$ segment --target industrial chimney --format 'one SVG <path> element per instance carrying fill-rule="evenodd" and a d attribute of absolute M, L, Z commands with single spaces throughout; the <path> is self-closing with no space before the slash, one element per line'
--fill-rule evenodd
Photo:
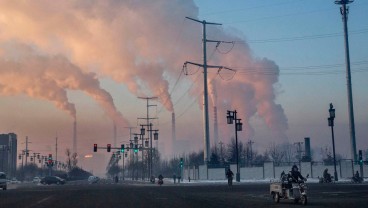
<path fill-rule="evenodd" d="M 172 152 L 175 153 L 176 149 L 176 134 L 175 119 L 175 114 L 176 113 L 172 112 Z"/>
<path fill-rule="evenodd" d="M 214 106 L 214 145 L 217 146 L 219 138 L 218 137 L 218 123 L 217 112 L 217 108 L 218 107 Z"/>
<path fill-rule="evenodd" d="M 304 161 L 309 162 L 311 161 L 311 152 L 310 143 L 310 139 L 311 138 L 308 137 L 304 138 L 305 142 L 304 140 L 305 148 L 305 152 Z"/>
<path fill-rule="evenodd" d="M 115 122 L 114 121 L 114 125 L 113 132 L 114 130 L 113 135 L 114 136 L 113 141 L 114 147 L 117 147 L 117 131 Z"/>
<path fill-rule="evenodd" d="M 72 151 L 73 153 L 77 153 L 77 123 L 75 118 L 73 126 L 73 147 Z"/>

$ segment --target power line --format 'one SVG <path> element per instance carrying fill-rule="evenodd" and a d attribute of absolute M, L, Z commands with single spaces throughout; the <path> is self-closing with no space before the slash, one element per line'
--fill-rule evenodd
<path fill-rule="evenodd" d="M 242 12 L 248 10 L 252 10 L 262 8 L 268 7 L 279 6 L 292 3 L 297 3 L 299 1 L 303 1 L 301 0 L 293 0 L 291 1 L 290 1 L 283 3 L 278 2 L 274 4 L 269 4 L 258 6 L 251 7 L 245 8 L 236 9 L 230 10 L 221 11 L 205 13 L 202 15 L 207 16 L 209 16 L 222 14 L 229 13 L 234 14 L 236 12 Z"/>
<path fill-rule="evenodd" d="M 296 41 L 300 41 L 314 39 L 319 39 L 335 37 L 343 36 L 345 34 L 337 32 L 335 33 L 331 33 L 319 34 L 302 36 L 288 37 L 273 38 L 267 39 L 250 40 L 246 41 L 231 41 L 235 44 L 240 44 L 257 43 L 255 44 L 264 43 L 276 43 L 281 42 Z M 368 33 L 368 29 L 366 27 L 365 29 L 355 30 L 351 31 L 350 33 L 355 35 Z"/>

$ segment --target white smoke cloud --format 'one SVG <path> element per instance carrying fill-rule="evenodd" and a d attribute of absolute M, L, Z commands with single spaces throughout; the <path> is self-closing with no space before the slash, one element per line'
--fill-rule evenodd
<path fill-rule="evenodd" d="M 174 110 L 169 91 L 169 82 L 164 75 L 176 75 L 185 61 L 201 61 L 201 25 L 185 19 L 185 16 L 198 18 L 198 9 L 192 0 L 157 0 L 153 1 L 137 0 L 129 0 L 125 1 L 115 0 L 94 1 L 86 0 L 52 1 L 44 0 L 24 1 L 2 0 L 0 4 L 0 43 L 8 42 L 14 40 L 35 46 L 45 53 L 59 64 L 65 64 L 57 70 L 48 72 L 48 76 L 61 78 L 48 83 L 50 89 L 55 89 L 54 95 L 50 92 L 40 92 L 36 95 L 30 95 L 41 97 L 62 105 L 57 107 L 67 110 L 73 105 L 67 101 L 65 89 L 80 89 L 95 97 L 110 115 L 117 114 L 112 105 L 112 98 L 107 92 L 97 88 L 99 84 L 95 74 L 90 74 L 91 70 L 99 76 L 109 77 L 119 83 L 125 84 L 131 92 L 137 95 L 152 95 L 160 97 L 160 102 L 170 111 Z M 216 82 L 219 118 L 226 114 L 226 110 L 237 109 L 243 121 L 246 133 L 249 137 L 255 135 L 249 120 L 257 114 L 263 118 L 267 125 L 281 137 L 286 138 L 285 132 L 288 126 L 286 117 L 281 106 L 275 103 L 274 84 L 278 82 L 278 66 L 268 59 L 257 60 L 253 56 L 247 44 L 235 45 L 233 50 L 226 55 L 215 53 L 208 62 L 212 64 L 221 65 L 232 67 L 242 67 L 253 72 L 245 75 L 238 73 L 231 81 L 224 81 L 216 77 Z M 208 26 L 208 34 L 220 40 L 244 40 L 227 32 L 218 26 Z M 10 89 L 10 85 L 1 81 L 2 91 L 11 94 L 12 90 L 30 94 L 25 89 Z M 203 91 L 203 85 L 199 81 L 193 94 L 197 95 Z M 262 71 L 274 71 L 273 75 L 263 76 Z M 44 71 L 39 71 L 40 77 L 44 76 Z M 31 78 L 23 76 L 26 81 Z M 25 73 L 28 77 L 34 75 Z"/>
<path fill-rule="evenodd" d="M 0 47 L 1 54 L 0 61 L 0 93 L 6 95 L 25 94 L 32 97 L 45 99 L 52 102 L 59 108 L 69 113 L 74 119 L 76 115 L 75 105 L 69 102 L 67 96 L 66 89 L 75 90 L 81 90 L 93 97 L 103 108 L 108 116 L 121 125 L 127 125 L 128 123 L 116 109 L 111 95 L 106 91 L 100 88 L 100 84 L 94 73 L 87 73 L 83 72 L 76 66 L 71 63 L 62 55 L 47 56 L 41 54 L 34 49 L 27 45 L 19 43 L 13 41 Z M 22 53 L 15 53 L 20 50 Z"/>

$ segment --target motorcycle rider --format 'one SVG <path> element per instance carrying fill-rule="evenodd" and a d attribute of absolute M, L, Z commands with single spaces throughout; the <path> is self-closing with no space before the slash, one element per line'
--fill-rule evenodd
<path fill-rule="evenodd" d="M 158 179 L 158 183 L 159 185 L 163 184 L 163 176 L 160 174 L 158 177 L 159 181 Z"/>
<path fill-rule="evenodd" d="M 326 168 L 323 173 L 323 178 L 324 182 L 329 183 L 332 181 L 331 178 L 331 176 L 328 172 L 328 168 Z"/>
<path fill-rule="evenodd" d="M 355 172 L 357 173 L 355 173 L 353 178 L 354 182 L 360 182 L 361 180 L 360 175 L 358 171 Z"/>
<path fill-rule="evenodd" d="M 294 166 L 293 164 L 292 169 L 290 172 L 291 177 L 292 181 L 292 182 L 297 183 L 299 178 L 302 180 L 306 180 L 305 179 L 298 170 L 298 168 L 295 164 Z"/>
<path fill-rule="evenodd" d="M 293 196 L 292 182 L 293 183 L 298 183 L 298 179 L 300 178 L 301 180 L 306 181 L 306 180 L 301 174 L 298 170 L 298 167 L 295 165 L 293 165 L 291 170 L 288 176 L 289 176 L 288 185 L 288 189 L 290 189 L 290 195 Z"/>

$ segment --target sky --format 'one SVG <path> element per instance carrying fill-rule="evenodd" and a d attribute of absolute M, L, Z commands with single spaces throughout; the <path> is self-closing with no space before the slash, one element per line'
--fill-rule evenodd
<path fill-rule="evenodd" d="M 113 125 L 117 125 L 117 143 L 126 143 L 129 139 L 129 128 L 146 122 L 140 118 L 147 115 L 147 101 L 138 97 L 159 97 L 150 101 L 149 112 L 154 127 L 159 130 L 158 148 L 164 157 L 170 157 L 184 151 L 188 153 L 203 149 L 203 119 L 202 106 L 203 78 L 202 69 L 191 65 L 183 66 L 186 61 L 202 63 L 202 26 L 184 17 L 223 24 L 221 26 L 207 25 L 207 39 L 231 42 L 232 43 L 207 43 L 208 64 L 228 67 L 236 71 L 209 69 L 208 75 L 211 147 L 213 143 L 213 106 L 218 108 L 219 139 L 227 144 L 234 135 L 233 126 L 226 124 L 226 110 L 236 110 L 243 123 L 243 131 L 238 134 L 242 142 L 254 141 L 253 149 L 263 153 L 272 143 L 299 142 L 310 136 L 312 148 L 331 147 L 331 133 L 327 121 L 329 104 L 333 103 L 336 109 L 335 130 L 336 152 L 350 159 L 349 119 L 348 115 L 343 27 L 339 6 L 328 0 L 320 1 L 279 0 L 245 1 L 181 0 L 133 1 L 72 1 L 52 3 L 48 1 L 17 2 L 0 0 L 0 133 L 15 132 L 18 136 L 18 149 L 24 149 L 25 137 L 29 138 L 31 150 L 45 155 L 55 152 L 55 138 L 58 137 L 58 156 L 63 160 L 65 149 L 72 147 L 73 121 L 77 121 L 78 152 L 80 156 L 80 164 L 91 170 L 102 170 L 96 163 L 107 161 L 109 154 L 102 150 L 97 153 L 91 153 L 94 142 L 103 147 L 109 143 L 113 144 Z M 366 90 L 368 74 L 368 32 L 367 15 L 368 2 L 356 1 L 350 5 L 348 21 L 357 149 L 367 149 L 368 99 Z M 176 138 L 181 148 L 173 150 L 171 116 L 174 111 L 176 118 Z M 131 130 L 137 133 L 139 127 Z M 83 157 L 90 154 L 94 157 Z"/>

